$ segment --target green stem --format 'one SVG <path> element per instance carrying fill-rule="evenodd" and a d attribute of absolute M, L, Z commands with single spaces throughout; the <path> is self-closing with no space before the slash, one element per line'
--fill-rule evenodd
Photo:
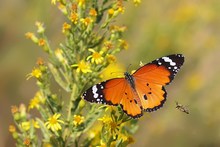
<path fill-rule="evenodd" d="M 68 113 L 67 117 L 67 121 L 70 121 L 72 115 L 71 110 L 73 106 L 73 102 L 75 98 L 77 88 L 75 83 L 74 85 L 73 83 L 72 91 L 69 102 L 68 110 L 67 114 Z"/>

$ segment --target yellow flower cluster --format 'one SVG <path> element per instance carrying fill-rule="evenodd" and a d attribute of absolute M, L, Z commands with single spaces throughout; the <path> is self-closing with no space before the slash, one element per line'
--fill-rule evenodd
<path fill-rule="evenodd" d="M 40 128 L 40 127 L 37 121 L 31 120 L 29 121 L 25 121 L 21 123 L 21 128 L 26 131 L 30 130 L 31 125 L 32 125 L 36 128 Z"/>
<path fill-rule="evenodd" d="M 107 146 L 107 140 L 112 140 L 108 144 L 112 146 L 122 143 L 129 142 L 129 135 L 122 131 L 124 115 L 116 116 L 117 111 L 109 110 L 111 115 L 105 115 L 100 118 L 106 106 L 90 105 L 82 99 L 82 92 L 94 83 L 99 79 L 116 77 L 112 73 L 122 72 L 123 67 L 118 64 L 113 64 L 116 60 L 116 54 L 122 50 L 128 49 L 128 43 L 122 37 L 122 36 L 127 27 L 123 26 L 112 25 L 116 19 L 114 19 L 125 11 L 125 0 L 104 1 L 100 3 L 100 1 L 80 0 L 67 1 L 63 0 L 51 0 L 51 4 L 56 5 L 61 12 L 67 19 L 63 24 L 61 30 L 65 41 L 56 46 L 49 44 L 53 41 L 47 37 L 44 23 L 36 21 L 36 33 L 28 32 L 24 35 L 29 39 L 33 41 L 37 46 L 42 48 L 47 54 L 48 60 L 38 59 L 37 64 L 27 76 L 27 79 L 34 77 L 39 90 L 30 101 L 28 107 L 22 104 L 18 107 L 12 106 L 11 111 L 16 125 L 10 125 L 9 130 L 20 146 L 39 146 L 38 134 L 44 134 L 39 138 L 43 138 L 39 145 L 48 146 L 72 146 L 73 141 L 79 147 L 81 142 L 91 146 L 103 146 Z M 84 133 L 98 123 L 98 128 L 85 140 L 78 142 L 80 136 L 84 136 Z M 39 112 L 38 117 L 28 114 L 33 110 Z M 59 90 L 51 88 L 55 82 L 59 86 Z M 141 0 L 133 0 L 135 5 L 139 4 Z M 89 142 L 95 142 L 94 145 L 91 143 Z"/>

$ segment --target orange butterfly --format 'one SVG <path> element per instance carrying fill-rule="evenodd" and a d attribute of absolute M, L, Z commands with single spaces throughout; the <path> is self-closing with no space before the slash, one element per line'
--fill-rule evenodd
<path fill-rule="evenodd" d="M 167 93 L 166 92 L 164 86 L 170 83 L 179 70 L 183 64 L 184 60 L 184 56 L 181 54 L 175 54 L 163 57 L 162 57 L 151 62 L 141 67 L 136 71 L 132 75 L 127 72 L 124 73 L 125 78 L 116 78 L 104 81 L 91 87 L 82 94 L 83 98 L 88 101 L 94 103 L 98 103 L 112 105 L 120 105 L 125 113 L 129 116 L 133 118 L 138 118 L 142 116 L 144 111 L 150 112 L 158 109 L 163 106 L 163 105 L 166 100 Z"/>

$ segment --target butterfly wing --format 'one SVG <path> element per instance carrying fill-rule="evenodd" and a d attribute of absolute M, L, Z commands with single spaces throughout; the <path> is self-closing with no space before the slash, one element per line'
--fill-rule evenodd
<path fill-rule="evenodd" d="M 163 105 L 166 100 L 167 93 L 166 92 L 164 86 L 168 84 L 172 81 L 182 65 L 183 65 L 184 59 L 183 55 L 179 54 L 173 54 L 175 55 L 171 55 L 157 59 L 141 67 L 134 73 L 133 72 L 133 76 L 135 80 L 136 90 L 139 96 L 142 106 L 144 110 L 149 112 L 154 111 L 158 109 L 163 106 Z"/>
<path fill-rule="evenodd" d="M 116 79 L 112 79 L 102 82 L 91 87 L 83 93 L 83 98 L 88 101 L 94 103 L 98 103 L 112 105 L 118 105 L 120 104 L 124 112 L 128 115 L 134 118 L 142 116 L 142 110 L 135 100 L 134 101 L 135 96 L 137 98 L 138 96 L 131 88 L 125 78 L 114 78 Z"/>

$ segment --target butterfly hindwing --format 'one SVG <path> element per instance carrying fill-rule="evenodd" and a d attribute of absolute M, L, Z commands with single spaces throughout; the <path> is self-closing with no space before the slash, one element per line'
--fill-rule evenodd
<path fill-rule="evenodd" d="M 132 89 L 128 83 L 127 82 L 125 89 L 122 91 L 124 92 L 122 96 L 122 98 L 120 104 L 124 112 L 129 116 L 133 118 L 138 118 L 142 116 L 143 115 L 142 113 L 142 109 L 143 109 L 140 103 L 138 94 Z"/>
<path fill-rule="evenodd" d="M 164 86 L 152 83 L 147 83 L 147 85 L 144 81 L 138 80 L 136 80 L 136 89 L 139 95 L 139 96 L 143 109 L 144 110 L 148 112 L 154 111 L 158 109 L 163 106 L 164 102 L 165 102 L 167 93 L 166 92 Z"/>

